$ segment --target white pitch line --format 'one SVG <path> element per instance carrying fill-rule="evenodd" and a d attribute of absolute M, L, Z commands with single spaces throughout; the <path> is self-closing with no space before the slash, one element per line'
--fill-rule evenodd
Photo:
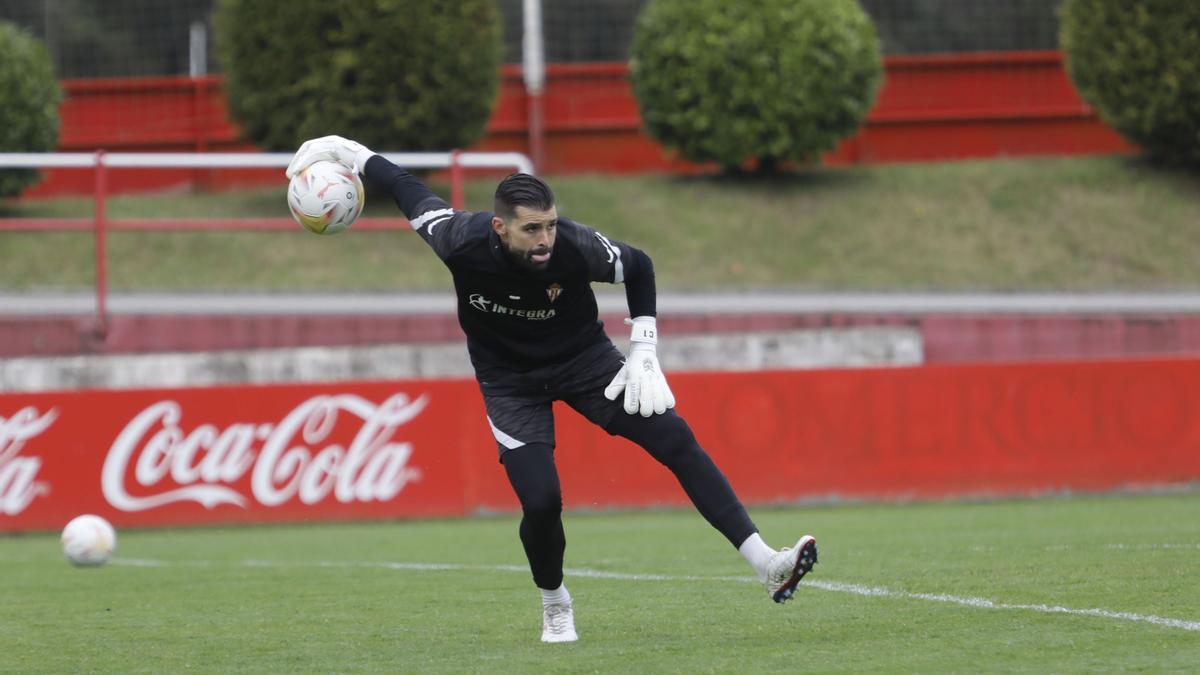
<path fill-rule="evenodd" d="M 1130 544 L 1118 543 L 1116 544 L 1108 544 L 1104 547 L 1110 549 L 1124 550 L 1128 549 L 1147 550 L 1200 549 L 1200 544 L 1178 544 L 1162 543 L 1156 544 L 1152 543 L 1138 544 Z"/>
<path fill-rule="evenodd" d="M 802 582 L 803 586 L 827 591 L 847 593 L 862 596 L 929 601 L 981 609 L 1029 611 L 1041 613 L 1092 617 L 1141 623 L 1196 632 L 1200 632 L 1200 621 L 1196 621 L 1094 608 L 1073 608 L 1055 605 L 1002 603 L 984 598 L 946 594 L 905 592 L 881 587 L 834 581 L 810 579 Z M 291 563 L 279 561 L 244 560 L 239 564 L 250 567 L 276 567 L 371 568 L 410 571 L 483 571 L 528 573 L 528 567 L 519 565 L 470 565 L 450 563 L 362 562 L 325 561 Z M 566 576 L 631 581 L 669 581 L 758 583 L 754 578 L 740 576 L 701 576 L 628 573 L 576 568 L 564 569 Z M 113 558 L 110 564 L 144 567 L 166 567 L 174 563 L 158 560 Z M 184 566 L 207 566 L 217 564 L 212 561 L 187 561 Z"/>
<path fill-rule="evenodd" d="M 1090 545 L 1068 544 L 1055 544 L 1043 546 L 1040 550 L 1047 551 L 1090 550 L 1098 549 L 1119 550 L 1200 550 L 1200 543 L 1142 543 L 1138 544 L 1120 543 L 1105 544 L 1097 543 Z M 986 553 L 1000 550 L 1003 547 L 991 545 L 975 545 L 967 549 L 974 553 Z"/>
<path fill-rule="evenodd" d="M 1094 608 L 1073 608 L 1040 604 L 1020 604 L 1002 603 L 982 598 L 944 594 L 914 593 L 848 583 L 817 580 L 804 582 L 804 585 L 831 591 L 846 592 L 864 596 L 923 600 L 983 609 L 1022 610 L 1046 613 L 1096 617 L 1153 624 L 1168 627 L 1200 632 L 1200 621 L 1194 621 Z"/>
<path fill-rule="evenodd" d="M 170 563 L 161 560 L 132 558 L 114 558 L 110 560 L 110 564 L 122 565 L 134 567 L 164 567 L 169 565 Z"/>

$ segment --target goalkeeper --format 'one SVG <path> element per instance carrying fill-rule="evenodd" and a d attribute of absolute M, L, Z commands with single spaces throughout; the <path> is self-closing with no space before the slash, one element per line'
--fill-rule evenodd
<path fill-rule="evenodd" d="M 567 642 L 577 640 L 571 597 L 563 582 L 564 536 L 561 489 L 554 461 L 555 438 L 552 402 L 559 399 L 608 433 L 634 441 L 673 473 L 701 515 L 747 559 L 775 602 L 785 602 L 817 560 L 816 540 L 806 534 L 794 547 L 776 551 L 765 543 L 722 472 L 699 445 L 687 423 L 672 409 L 676 402 L 656 359 L 656 291 L 652 261 L 644 252 L 559 215 L 551 188 L 539 178 L 521 172 L 504 178 L 495 190 L 494 213 L 455 211 L 411 174 L 357 143 L 336 135 L 304 142 L 286 170 L 289 178 L 317 160 L 333 160 L 362 173 L 371 181 L 389 190 L 412 226 L 451 271 L 457 295 L 457 312 L 504 470 L 523 508 L 519 535 L 543 603 L 543 642 Z M 591 282 L 624 283 L 632 330 L 630 353 L 624 357 L 604 333 Z"/>

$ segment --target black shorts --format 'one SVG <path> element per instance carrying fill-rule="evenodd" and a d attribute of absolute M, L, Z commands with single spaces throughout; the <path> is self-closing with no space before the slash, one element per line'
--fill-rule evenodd
<path fill-rule="evenodd" d="M 490 367 L 477 367 L 477 376 L 485 404 L 488 419 L 501 459 L 506 451 L 532 443 L 540 443 L 555 447 L 555 436 L 552 403 L 557 400 L 564 402 L 592 422 L 604 428 L 616 413 L 623 410 L 622 398 L 612 402 L 603 396 L 604 390 L 622 366 L 625 358 L 612 343 L 605 341 L 585 350 L 567 362 L 539 367 L 529 371 L 519 372 Z"/>

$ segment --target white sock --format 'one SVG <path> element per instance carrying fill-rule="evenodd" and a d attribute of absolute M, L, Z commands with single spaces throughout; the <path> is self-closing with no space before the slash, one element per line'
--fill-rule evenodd
<path fill-rule="evenodd" d="M 755 532 L 740 545 L 739 551 L 754 569 L 760 581 L 765 581 L 767 564 L 770 559 L 777 551 L 768 546 L 761 537 L 759 533 Z"/>
<path fill-rule="evenodd" d="M 569 605 L 571 602 L 571 597 L 564 584 L 553 590 L 539 589 L 541 594 L 544 608 L 552 604 L 560 604 Z"/>

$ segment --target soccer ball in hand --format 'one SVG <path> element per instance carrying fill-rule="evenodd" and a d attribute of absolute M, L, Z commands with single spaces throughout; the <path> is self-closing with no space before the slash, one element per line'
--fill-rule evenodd
<path fill-rule="evenodd" d="M 77 566 L 99 566 L 107 561 L 116 548 L 116 532 L 106 519 L 96 515 L 86 514 L 72 519 L 63 530 L 61 537 L 62 550 L 68 561 Z"/>
<path fill-rule="evenodd" d="M 334 234 L 348 229 L 361 213 L 364 202 L 363 186 L 359 176 L 352 170 L 334 161 L 317 161 L 293 176 L 289 185 L 287 199 L 292 216 L 301 225 L 310 231 L 319 234 Z"/>

